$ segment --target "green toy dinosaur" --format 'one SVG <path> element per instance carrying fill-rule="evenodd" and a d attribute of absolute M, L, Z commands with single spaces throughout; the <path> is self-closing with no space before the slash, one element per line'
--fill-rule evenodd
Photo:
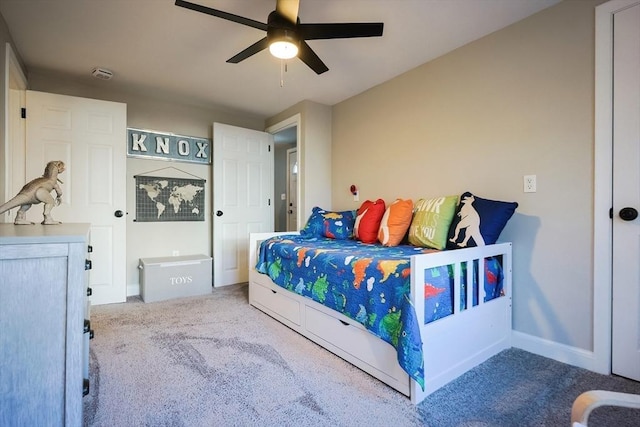
<path fill-rule="evenodd" d="M 42 224 L 61 224 L 51 218 L 51 211 L 54 206 L 60 205 L 62 198 L 62 191 L 58 183 L 63 183 L 58 178 L 58 174 L 62 173 L 65 169 L 65 164 L 61 161 L 51 161 L 47 163 L 43 176 L 36 178 L 24 185 L 17 195 L 13 198 L 0 206 L 0 214 L 19 206 L 15 219 L 14 224 L 19 225 L 31 225 L 32 223 L 26 219 L 26 212 L 34 205 L 40 203 L 44 203 L 44 219 Z M 57 196 L 55 200 L 50 193 L 55 190 Z"/>

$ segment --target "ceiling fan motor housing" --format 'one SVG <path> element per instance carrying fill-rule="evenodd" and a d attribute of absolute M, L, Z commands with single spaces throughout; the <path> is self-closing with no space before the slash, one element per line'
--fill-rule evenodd
<path fill-rule="evenodd" d="M 299 46 L 299 38 L 296 31 L 296 26 L 283 17 L 275 11 L 274 11 L 269 14 L 267 23 L 268 27 L 267 32 L 267 38 L 268 44 L 278 41 L 286 41 Z"/>

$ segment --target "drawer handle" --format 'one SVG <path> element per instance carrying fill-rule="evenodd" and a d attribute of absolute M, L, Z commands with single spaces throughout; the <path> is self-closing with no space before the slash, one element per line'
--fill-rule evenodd
<path fill-rule="evenodd" d="M 89 379 L 83 379 L 83 396 L 87 396 L 89 394 L 90 388 L 90 384 Z"/>
<path fill-rule="evenodd" d="M 277 294 L 277 292 L 275 290 L 271 289 L 271 291 L 273 294 Z"/>
<path fill-rule="evenodd" d="M 345 326 L 349 326 L 349 323 L 342 320 L 338 320 Z"/>
<path fill-rule="evenodd" d="M 88 297 L 91 296 L 92 296 L 92 288 L 90 287 L 88 287 L 86 291 L 86 293 Z"/>
<path fill-rule="evenodd" d="M 92 261 L 87 259 L 85 261 L 85 270 L 91 270 L 92 268 Z"/>
<path fill-rule="evenodd" d="M 84 333 L 88 333 L 89 335 L 89 339 L 93 339 L 94 337 L 94 331 L 95 330 L 91 329 L 90 320 L 84 319 Z"/>

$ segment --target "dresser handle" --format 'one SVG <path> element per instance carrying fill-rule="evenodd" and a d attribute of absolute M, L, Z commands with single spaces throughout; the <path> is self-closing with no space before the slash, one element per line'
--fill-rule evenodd
<path fill-rule="evenodd" d="M 84 319 L 84 333 L 88 333 L 89 335 L 89 339 L 93 339 L 94 337 L 94 330 L 90 328 L 90 320 Z"/>

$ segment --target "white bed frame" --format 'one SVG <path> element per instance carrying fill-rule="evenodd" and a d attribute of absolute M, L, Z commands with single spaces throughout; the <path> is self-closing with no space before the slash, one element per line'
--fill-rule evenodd
<path fill-rule="evenodd" d="M 449 382 L 503 350 L 511 347 L 512 318 L 511 311 L 512 262 L 511 243 L 506 243 L 419 255 L 411 257 L 411 299 L 420 323 L 424 317 L 424 297 L 424 285 L 424 270 L 443 265 L 455 265 L 454 314 L 420 327 L 424 357 L 425 386 L 424 390 L 404 372 L 398 363 L 395 348 L 374 335 L 357 322 L 308 298 L 303 297 L 274 284 L 268 276 L 257 272 L 255 268 L 260 243 L 271 236 L 296 233 L 285 232 L 281 233 L 251 233 L 249 257 L 249 303 L 267 314 L 409 397 L 414 404 L 421 402 L 424 398 Z M 484 258 L 502 255 L 504 278 L 504 296 L 484 303 L 484 274 L 479 275 L 480 296 L 478 305 L 460 311 L 461 263 L 479 260 L 479 271 L 484 271 Z M 472 286 L 467 286 L 467 301 L 472 301 Z"/>

